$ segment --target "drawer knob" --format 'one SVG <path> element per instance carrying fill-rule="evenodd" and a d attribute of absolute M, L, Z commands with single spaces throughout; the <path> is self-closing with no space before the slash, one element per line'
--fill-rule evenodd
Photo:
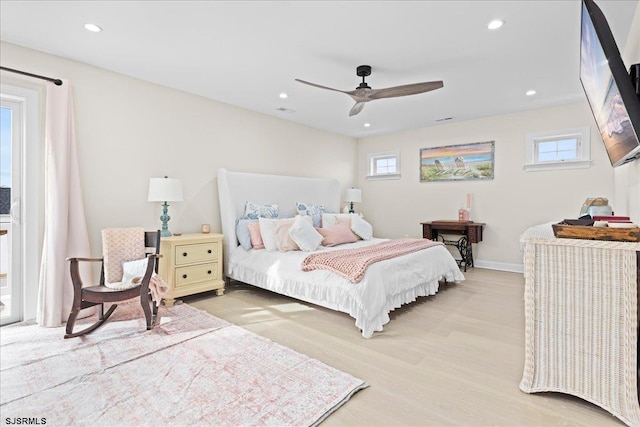
<path fill-rule="evenodd" d="M 211 274 L 213 272 L 210 270 L 208 270 L 208 274 Z"/>
<path fill-rule="evenodd" d="M 210 250 L 209 248 L 208 253 L 211 254 L 212 252 L 211 248 Z"/>
<path fill-rule="evenodd" d="M 183 252 L 182 256 L 183 255 L 185 257 L 188 255 L 187 252 Z"/>
<path fill-rule="evenodd" d="M 187 278 L 187 275 L 185 274 L 184 273 L 182 277 L 184 278 L 182 279 L 185 279 Z"/>

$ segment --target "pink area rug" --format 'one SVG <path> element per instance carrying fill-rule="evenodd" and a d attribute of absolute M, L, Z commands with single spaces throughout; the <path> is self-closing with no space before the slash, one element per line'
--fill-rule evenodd
<path fill-rule="evenodd" d="M 63 328 L 42 328 L 28 321 L 0 328 L 0 408 L 3 424 L 25 424 L 24 418 L 55 426 L 152 426 L 255 426 L 259 425 L 286 426 L 316 425 L 345 403 L 357 391 L 368 386 L 363 381 L 320 362 L 185 304 L 159 310 L 160 322 L 152 331 L 145 331 L 142 313 L 138 305 L 127 303 L 118 307 L 110 320 L 99 329 L 84 337 L 63 340 Z"/>

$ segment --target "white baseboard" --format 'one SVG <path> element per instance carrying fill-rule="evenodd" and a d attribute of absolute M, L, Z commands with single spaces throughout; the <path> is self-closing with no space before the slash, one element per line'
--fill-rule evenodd
<path fill-rule="evenodd" d="M 512 272 L 520 273 L 524 272 L 524 264 L 506 263 L 497 262 L 478 260 L 474 260 L 475 267 L 496 270 Z"/>

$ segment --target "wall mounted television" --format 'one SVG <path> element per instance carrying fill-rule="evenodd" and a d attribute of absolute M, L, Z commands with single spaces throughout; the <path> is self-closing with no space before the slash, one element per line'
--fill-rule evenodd
<path fill-rule="evenodd" d="M 616 167 L 634 160 L 640 158 L 640 94 L 637 90 L 640 64 L 632 65 L 629 72 L 627 72 L 616 43 L 605 16 L 593 0 L 582 0 L 582 10 L 580 47 L 580 80 L 601 135 L 612 166 Z"/>

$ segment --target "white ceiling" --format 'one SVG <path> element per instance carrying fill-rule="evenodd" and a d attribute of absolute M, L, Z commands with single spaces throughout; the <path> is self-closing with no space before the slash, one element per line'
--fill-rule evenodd
<path fill-rule="evenodd" d="M 438 119 L 453 117 L 447 123 L 574 102 L 585 99 L 578 78 L 580 17 L 580 0 L 522 1 L 122 1 L 1 1 L 0 6 L 0 40 L 53 54 L 276 117 L 352 137 L 362 137 L 441 124 Z M 295 78 L 343 90 L 353 90 L 361 80 L 355 73 L 357 65 L 372 65 L 373 73 L 366 80 L 373 89 L 443 79 L 445 88 L 417 95 L 369 102 L 358 116 L 347 116 L 354 103 L 349 96 L 297 83 Z M 599 0 L 600 4 L 622 52 L 638 1 Z M 504 19 L 505 25 L 495 32 L 487 29 L 489 20 Z M 100 33 L 89 33 L 82 26 L 90 21 L 105 29 Z M 537 91 L 536 96 L 524 96 L 529 88 Z M 287 92 L 289 99 L 279 99 L 280 92 Z M 12 67 L 9 63 L 0 57 L 1 66 Z M 278 111 L 281 106 L 294 112 Z"/>

